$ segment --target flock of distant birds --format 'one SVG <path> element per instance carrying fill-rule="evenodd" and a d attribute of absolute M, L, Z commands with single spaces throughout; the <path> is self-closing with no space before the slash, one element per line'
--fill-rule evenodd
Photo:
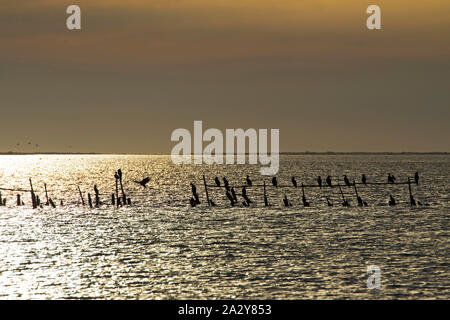
<path fill-rule="evenodd" d="M 226 177 L 223 177 L 223 185 L 218 177 L 214 178 L 215 183 L 214 187 L 225 188 L 225 194 L 231 205 L 234 206 L 239 203 L 237 194 L 233 186 L 231 188 L 229 182 Z M 359 206 L 368 206 L 367 202 L 362 200 L 358 193 L 356 186 L 358 184 L 368 185 L 366 174 L 362 174 L 361 179 L 361 183 L 350 182 L 350 181 L 347 175 L 343 175 L 343 180 L 346 187 L 354 187 L 357 200 Z M 249 207 L 253 202 L 249 197 L 247 193 L 247 187 L 253 187 L 253 182 L 247 174 L 246 181 L 246 185 L 242 186 L 242 190 L 240 195 L 243 199 L 242 204 L 245 207 Z M 333 184 L 332 178 L 329 174 L 325 180 L 327 186 L 331 188 L 336 186 L 339 188 L 342 198 L 342 206 L 349 207 L 350 203 L 345 198 L 339 183 Z M 195 207 L 201 203 L 197 191 L 197 186 L 191 182 L 192 196 L 189 200 L 191 207 Z M 414 206 L 423 204 L 419 201 L 416 201 L 413 196 L 411 190 L 410 180 L 408 177 L 408 181 L 399 184 L 409 184 L 410 204 Z M 307 201 L 304 190 L 307 186 L 301 183 L 302 193 L 302 203 L 304 207 L 310 207 L 310 202 Z M 371 183 L 374 184 L 396 184 L 396 180 L 395 176 L 388 172 L 387 183 Z M 216 206 L 215 202 L 209 198 L 205 177 L 203 176 L 208 206 Z M 292 202 L 288 199 L 286 194 L 284 194 L 283 203 L 286 207 L 292 206 Z M 271 206 L 268 200 L 266 192 L 266 186 L 264 181 L 264 202 L 265 206 Z M 396 199 L 390 194 L 388 204 L 394 207 L 397 203 Z M 322 177 L 318 175 L 316 187 L 322 188 L 323 184 Z M 277 177 L 272 177 L 271 183 L 275 188 L 279 187 Z M 293 188 L 298 188 L 298 184 L 295 176 L 292 176 L 291 180 Z M 417 186 L 419 183 L 419 174 L 417 171 L 414 176 L 414 182 Z M 333 204 L 328 196 L 326 196 L 327 206 L 333 206 Z M 310 187 L 315 187 L 311 185 Z"/>

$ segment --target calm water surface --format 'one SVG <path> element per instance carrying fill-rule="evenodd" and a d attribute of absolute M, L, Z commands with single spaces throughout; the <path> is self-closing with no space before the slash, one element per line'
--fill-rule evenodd
<path fill-rule="evenodd" d="M 112 156 L 34 155 L 30 156 L 0 156 L 0 188 L 29 189 L 28 178 L 32 178 L 37 194 L 44 200 L 43 183 L 47 183 L 50 195 L 59 204 L 56 209 L 46 207 L 35 210 L 30 208 L 30 195 L 26 192 L 2 190 L 2 196 L 7 198 L 6 207 L 0 207 L 0 298 L 38 299 L 43 298 L 170 299 L 192 298 L 251 299 L 385 299 L 450 298 L 449 245 L 449 217 L 450 200 L 448 184 L 450 157 L 446 155 L 302 155 L 282 156 L 278 179 L 281 184 L 290 184 L 291 175 L 295 175 L 299 183 L 312 184 L 318 175 L 340 177 L 344 174 L 357 181 L 364 172 L 370 181 L 385 182 L 388 171 L 396 175 L 398 181 L 404 181 L 416 171 L 421 173 L 421 184 L 412 186 L 415 198 L 429 206 L 409 208 L 408 186 L 360 186 L 358 191 L 369 207 L 357 208 L 353 189 L 345 187 L 343 191 L 353 205 L 350 209 L 341 207 L 338 189 L 306 189 L 306 196 L 311 203 L 311 209 L 300 206 L 301 189 L 267 187 L 269 200 L 274 206 L 268 209 L 263 206 L 262 188 L 248 188 L 248 195 L 257 204 L 250 208 L 238 207 L 230 208 L 222 189 L 210 188 L 210 196 L 218 205 L 213 209 L 205 206 L 201 175 L 205 173 L 211 185 L 215 176 L 227 176 L 231 184 L 243 184 L 248 173 L 256 183 L 263 183 L 257 166 L 174 166 L 168 156 Z M 124 188 L 134 202 L 131 207 L 115 208 L 109 204 L 114 189 L 114 173 L 119 167 L 124 171 Z M 104 205 L 94 209 L 81 206 L 77 186 L 81 188 L 86 198 L 88 192 L 92 193 L 94 184 L 98 185 Z M 367 290 L 368 265 L 378 265 L 381 270 L 381 290 Z M 202 204 L 196 208 L 189 208 L 190 182 L 196 182 Z M 133 182 L 146 176 L 153 178 L 146 190 Z M 390 193 L 400 202 L 394 209 L 386 205 Z M 287 209 L 281 205 L 285 193 L 294 206 Z M 21 194 L 25 207 L 15 207 L 16 194 Z M 329 196 L 335 207 L 329 208 L 324 196 Z"/>

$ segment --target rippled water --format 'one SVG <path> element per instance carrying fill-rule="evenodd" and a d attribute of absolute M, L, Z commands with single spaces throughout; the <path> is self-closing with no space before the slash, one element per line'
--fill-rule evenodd
<path fill-rule="evenodd" d="M 30 193 L 2 190 L 2 196 L 7 198 L 7 206 L 0 209 L 0 298 L 79 298 L 146 299 L 215 298 L 293 299 L 316 298 L 323 299 L 450 298 L 449 263 L 449 215 L 450 202 L 448 178 L 450 157 L 446 155 L 312 155 L 282 156 L 278 179 L 281 184 L 290 184 L 291 175 L 296 175 L 298 183 L 313 184 L 317 175 L 347 176 L 358 181 L 364 172 L 370 181 L 385 181 L 388 172 L 394 173 L 399 181 L 404 181 L 416 171 L 421 172 L 421 183 L 413 188 L 414 197 L 429 206 L 410 208 L 407 186 L 359 186 L 359 193 L 370 206 L 358 209 L 352 188 L 344 188 L 347 199 L 352 200 L 352 208 L 342 208 L 337 189 L 306 189 L 306 196 L 311 203 L 311 209 L 300 206 L 301 189 L 268 187 L 269 201 L 275 205 L 270 208 L 263 208 L 262 188 L 248 188 L 249 197 L 256 202 L 256 206 L 230 208 L 222 189 L 209 188 L 211 197 L 218 205 L 214 209 L 205 206 L 201 175 L 205 173 L 211 185 L 215 176 L 227 176 L 231 184 L 243 184 L 248 173 L 257 184 L 262 182 L 258 166 L 174 166 L 168 156 L 111 156 L 35 155 L 31 156 L 0 156 L 0 188 L 29 189 L 29 177 L 41 199 L 45 199 L 43 183 L 47 183 L 50 195 L 59 206 L 55 209 L 46 206 L 36 210 L 30 209 Z M 114 172 L 119 168 L 123 169 L 125 189 L 134 202 L 131 207 L 115 208 L 110 205 L 110 197 L 114 190 Z M 94 184 L 98 185 L 104 205 L 91 209 L 81 206 L 77 186 L 86 194 L 92 190 Z M 368 265 L 378 265 L 381 270 L 381 290 L 366 289 Z M 190 182 L 196 182 L 202 204 L 196 208 L 189 207 Z M 134 182 L 148 175 L 153 179 L 146 190 Z M 389 192 L 401 203 L 395 209 L 386 205 Z M 289 208 L 282 207 L 282 199 L 285 193 L 294 205 Z M 18 193 L 22 195 L 25 207 L 15 207 L 15 198 Z M 324 196 L 329 196 L 335 205 L 329 209 Z"/>

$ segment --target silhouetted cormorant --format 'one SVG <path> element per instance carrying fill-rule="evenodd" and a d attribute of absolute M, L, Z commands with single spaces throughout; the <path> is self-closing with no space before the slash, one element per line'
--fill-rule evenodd
<path fill-rule="evenodd" d="M 390 198 L 389 202 L 388 202 L 390 206 L 392 206 L 396 205 L 396 201 L 394 197 L 392 195 L 388 195 L 390 196 Z"/>
<path fill-rule="evenodd" d="M 216 178 L 215 176 L 215 182 L 217 187 L 220 187 L 220 181 L 217 176 Z"/>
<path fill-rule="evenodd" d="M 389 173 L 388 176 L 388 183 L 395 183 L 396 178 L 394 177 L 396 176 L 394 176 Z"/>
<path fill-rule="evenodd" d="M 292 180 L 291 178 L 294 187 L 297 188 L 297 182 L 294 176 L 292 176 Z"/>
<path fill-rule="evenodd" d="M 330 177 L 329 175 L 326 179 L 327 185 L 330 187 L 332 187 L 331 175 Z"/>
<path fill-rule="evenodd" d="M 278 186 L 277 179 L 278 178 L 274 177 L 273 176 L 272 181 L 273 187 L 274 185 L 277 189 Z"/>
<path fill-rule="evenodd" d="M 195 199 L 191 197 L 189 201 L 191 206 L 191 207 L 195 207 L 197 204 L 196 200 L 193 200 Z"/>
<path fill-rule="evenodd" d="M 248 175 L 247 174 L 246 181 L 248 186 L 252 186 L 252 182 Z"/>
<path fill-rule="evenodd" d="M 139 184 L 145 188 L 146 188 L 146 184 L 151 180 L 149 179 L 151 178 L 147 177 L 145 178 L 140 181 L 135 180 L 134 182 Z"/>
<path fill-rule="evenodd" d="M 365 174 L 363 174 L 361 180 L 363 184 L 366 184 L 367 179 L 366 178 Z"/>
<path fill-rule="evenodd" d="M 317 181 L 320 188 L 322 187 L 322 181 L 321 176 L 318 176 Z"/>
<path fill-rule="evenodd" d="M 344 175 L 344 181 L 347 186 L 351 186 L 350 182 L 347 176 L 348 175 Z"/>
<path fill-rule="evenodd" d="M 196 194 L 196 186 L 192 183 L 191 184 L 192 193 L 195 194 Z"/>

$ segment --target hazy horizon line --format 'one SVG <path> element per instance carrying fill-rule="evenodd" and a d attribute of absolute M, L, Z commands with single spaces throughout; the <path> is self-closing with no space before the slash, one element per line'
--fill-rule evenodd
<path fill-rule="evenodd" d="M 432 151 L 428 152 L 410 151 L 344 151 L 320 151 L 316 152 L 310 151 L 295 151 L 293 152 L 279 152 L 278 155 L 310 155 L 314 154 L 321 155 L 353 155 L 388 154 L 396 155 L 413 154 L 441 154 L 443 155 L 450 154 L 450 151 Z M 161 153 L 109 153 L 87 152 L 17 152 L 10 151 L 6 152 L 0 152 L 0 155 L 165 155 L 169 156 L 171 154 Z M 218 153 L 217 155 L 226 155 L 231 153 Z M 201 155 L 203 154 L 199 154 L 191 153 L 191 156 Z M 243 154 L 241 153 L 232 153 L 234 155 Z M 245 155 L 249 155 L 251 153 L 245 153 Z"/>

